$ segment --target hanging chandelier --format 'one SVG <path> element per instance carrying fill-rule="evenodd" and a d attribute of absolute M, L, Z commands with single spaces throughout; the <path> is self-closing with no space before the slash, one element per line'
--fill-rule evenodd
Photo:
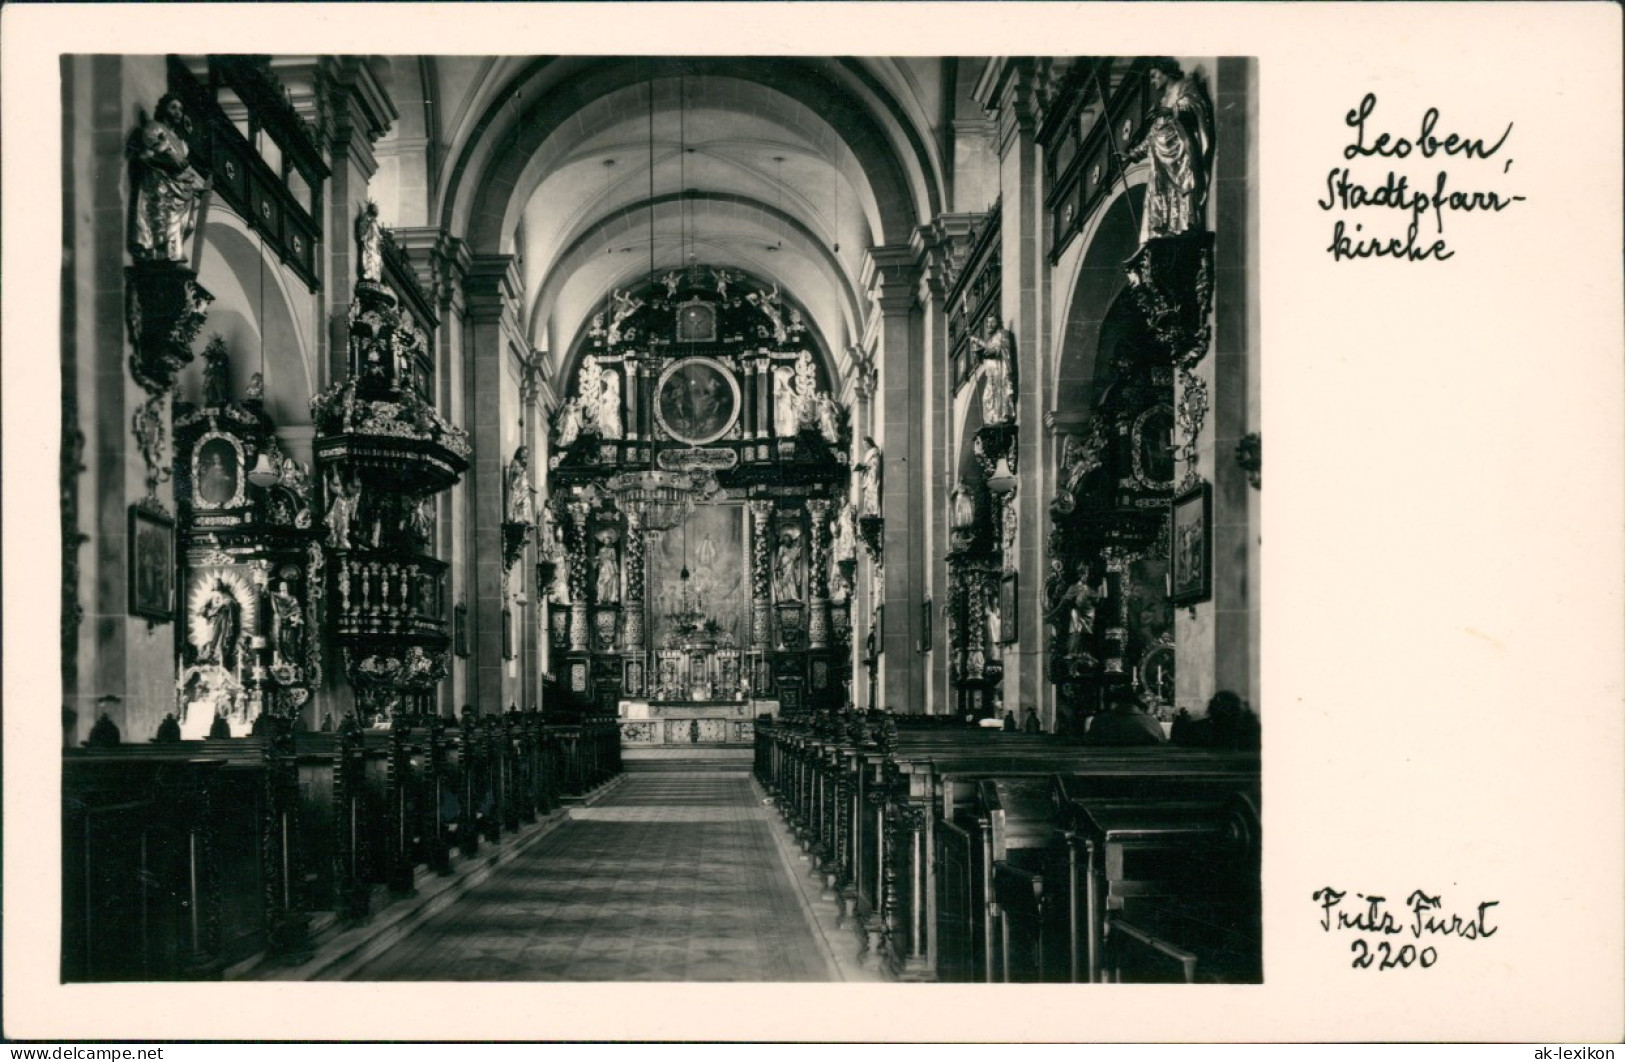
<path fill-rule="evenodd" d="M 698 501 L 711 496 L 718 488 L 715 475 L 709 472 L 674 472 L 657 470 L 618 473 L 605 481 L 605 488 L 623 512 L 641 511 L 645 530 L 663 532 L 682 524 Z"/>

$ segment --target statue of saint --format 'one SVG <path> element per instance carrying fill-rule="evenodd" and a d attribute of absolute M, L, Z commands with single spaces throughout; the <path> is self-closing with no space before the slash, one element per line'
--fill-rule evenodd
<path fill-rule="evenodd" d="M 839 408 L 829 392 L 819 392 L 816 397 L 817 416 L 820 433 L 829 444 L 838 444 L 840 432 L 839 417 Z"/>
<path fill-rule="evenodd" d="M 200 200 L 212 185 L 190 165 L 188 139 L 192 126 L 181 100 L 171 93 L 160 98 L 155 118 L 140 129 L 134 147 L 136 166 L 136 199 L 131 246 L 132 256 L 138 261 L 187 263 L 191 260 L 190 241 L 196 227 Z"/>
<path fill-rule="evenodd" d="M 240 606 L 234 594 L 224 581 L 218 579 L 199 613 L 207 625 L 208 637 L 198 651 L 198 663 L 203 664 L 214 664 L 228 671 L 236 671 L 238 638 L 240 619 Z"/>
<path fill-rule="evenodd" d="M 956 530 L 967 531 L 974 527 L 976 520 L 976 510 L 975 495 L 961 478 L 951 497 L 951 527 Z"/>
<path fill-rule="evenodd" d="M 620 439 L 623 434 L 620 376 L 614 369 L 601 371 L 602 384 L 596 405 L 596 420 L 601 437 L 608 439 Z"/>
<path fill-rule="evenodd" d="M 1204 231 L 1214 145 L 1213 107 L 1205 87 L 1195 75 L 1184 76 L 1177 62 L 1169 58 L 1156 58 L 1147 76 L 1158 103 L 1140 139 L 1126 151 L 1125 161 L 1130 163 L 1149 158 L 1153 175 L 1145 198 L 1140 241 Z"/>
<path fill-rule="evenodd" d="M 209 408 L 231 404 L 229 362 L 229 353 L 224 341 L 217 335 L 209 342 L 203 353 L 204 364 L 203 375 L 204 405 Z"/>
<path fill-rule="evenodd" d="M 779 603 L 803 600 L 803 559 L 798 536 L 788 532 L 781 536 L 774 566 L 773 582 L 774 600 Z"/>
<path fill-rule="evenodd" d="M 299 661 L 303 646 L 303 618 L 300 603 L 291 593 L 287 581 L 280 581 L 277 589 L 269 594 L 271 609 L 271 632 L 270 643 L 277 658 L 286 663 L 293 663 Z"/>
<path fill-rule="evenodd" d="M 516 451 L 508 469 L 506 522 L 516 524 L 532 524 L 534 520 L 534 509 L 531 486 L 528 470 L 528 447 L 521 445 Z"/>
<path fill-rule="evenodd" d="M 847 500 L 841 507 L 835 521 L 835 529 L 832 538 L 832 551 L 834 559 L 837 563 L 852 561 L 856 559 L 856 532 L 855 525 L 856 517 L 855 506 L 851 500 Z"/>
<path fill-rule="evenodd" d="M 382 282 L 382 232 L 377 204 L 369 200 L 358 217 L 355 225 L 357 260 L 357 276 L 360 281 Z"/>
<path fill-rule="evenodd" d="M 355 516 L 358 503 L 357 492 L 349 489 L 335 468 L 328 478 L 328 507 L 326 518 L 329 546 L 336 549 L 351 549 L 350 536 L 351 525 Z"/>
<path fill-rule="evenodd" d="M 582 428 L 582 417 L 581 404 L 579 398 L 570 398 L 562 404 L 555 419 L 555 447 L 560 451 L 572 445 L 579 436 Z"/>
<path fill-rule="evenodd" d="M 619 568 L 614 546 L 609 543 L 601 543 L 597 556 L 596 581 L 596 599 L 598 604 L 612 604 L 618 602 L 620 594 Z"/>
<path fill-rule="evenodd" d="M 780 365 L 773 369 L 774 421 L 774 430 L 777 437 L 784 438 L 794 437 L 799 430 L 798 399 L 795 387 L 793 370 L 789 366 Z"/>
<path fill-rule="evenodd" d="M 996 315 L 989 313 L 984 322 L 983 336 L 970 336 L 970 346 L 980 357 L 983 380 L 982 402 L 984 425 L 996 425 L 1012 423 L 1016 416 L 1015 345 L 1013 333 L 1001 326 Z"/>
<path fill-rule="evenodd" d="M 581 416 L 581 429 L 599 432 L 598 415 L 598 405 L 603 389 L 603 374 L 594 355 L 586 354 L 582 360 L 577 379 L 578 405 Z"/>
<path fill-rule="evenodd" d="M 1064 619 L 1067 633 L 1065 655 L 1070 658 L 1092 660 L 1087 648 L 1087 640 L 1094 634 L 1096 606 L 1105 593 L 1095 591 L 1087 583 L 1087 572 L 1080 572 L 1075 581 L 1060 595 L 1056 608 L 1052 611 L 1051 616 L 1059 631 L 1060 621 Z M 1055 561 L 1051 565 L 1058 566 L 1061 562 Z"/>
<path fill-rule="evenodd" d="M 871 437 L 865 437 L 864 442 L 866 448 L 862 466 L 863 478 L 863 516 L 881 516 L 882 463 L 883 457 L 881 450 Z"/>
<path fill-rule="evenodd" d="M 795 379 L 796 413 L 799 428 L 818 429 L 818 393 L 816 367 L 810 352 L 804 350 L 798 355 L 794 371 Z"/>
<path fill-rule="evenodd" d="M 430 497 L 424 497 L 412 503 L 408 514 L 410 538 L 413 547 L 417 552 L 428 553 L 432 541 L 434 517 L 433 503 Z"/>

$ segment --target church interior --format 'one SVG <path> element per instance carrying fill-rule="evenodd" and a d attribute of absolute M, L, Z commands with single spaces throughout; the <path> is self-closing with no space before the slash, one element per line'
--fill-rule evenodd
<path fill-rule="evenodd" d="M 61 980 L 1261 982 L 1257 65 L 1232 57 L 948 58 L 97 54 L 62 59 L 61 574 Z"/>

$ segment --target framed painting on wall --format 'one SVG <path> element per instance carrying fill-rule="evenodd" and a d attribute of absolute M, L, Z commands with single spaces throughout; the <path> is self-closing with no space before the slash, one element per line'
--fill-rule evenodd
<path fill-rule="evenodd" d="M 169 622 L 174 614 L 175 558 L 174 520 L 165 513 L 139 504 L 129 506 L 128 527 L 129 613 L 156 622 Z"/>
<path fill-rule="evenodd" d="M 1182 607 L 1208 600 L 1212 594 L 1211 541 L 1211 484 L 1204 481 L 1175 496 L 1172 502 L 1171 520 L 1170 599 L 1173 605 Z"/>

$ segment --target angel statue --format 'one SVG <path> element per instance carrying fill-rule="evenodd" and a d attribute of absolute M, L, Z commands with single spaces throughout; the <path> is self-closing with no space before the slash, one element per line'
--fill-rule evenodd
<path fill-rule="evenodd" d="M 1196 74 L 1184 75 L 1176 60 L 1164 57 L 1153 60 L 1147 78 L 1157 103 L 1140 139 L 1126 150 L 1124 162 L 1132 163 L 1148 158 L 1153 168 L 1141 223 L 1141 242 L 1204 230 L 1214 146 L 1213 108 L 1205 87 Z"/>
<path fill-rule="evenodd" d="M 201 197 L 211 188 L 211 182 L 192 167 L 188 139 L 193 126 L 178 95 L 166 94 L 160 99 L 154 119 L 141 127 L 132 146 L 136 164 L 136 198 L 131 243 L 132 256 L 138 261 L 190 262 L 190 241 L 196 227 Z"/>
<path fill-rule="evenodd" d="M 614 307 L 608 328 L 607 343 L 613 347 L 621 341 L 621 327 L 624 321 L 644 305 L 643 300 L 635 297 L 629 292 L 624 292 L 617 289 L 612 292 Z"/>
<path fill-rule="evenodd" d="M 970 346 L 980 359 L 983 379 L 982 403 L 984 423 L 988 425 L 1011 424 L 1016 418 L 1015 345 L 1013 334 L 1001 326 L 996 315 L 991 313 L 984 320 L 983 336 L 970 336 Z"/>

